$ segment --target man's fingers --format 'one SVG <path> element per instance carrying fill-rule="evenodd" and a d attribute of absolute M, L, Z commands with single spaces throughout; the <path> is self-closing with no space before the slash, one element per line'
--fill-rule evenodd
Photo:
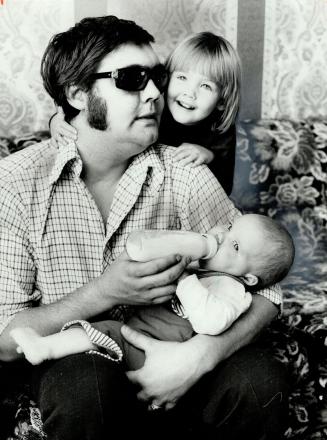
<path fill-rule="evenodd" d="M 146 352 L 150 348 L 153 343 L 153 339 L 141 333 L 134 330 L 130 327 L 126 325 L 122 325 L 121 332 L 123 336 L 129 343 L 138 348 Z"/>
<path fill-rule="evenodd" d="M 187 265 L 190 263 L 191 259 L 188 257 L 183 257 L 179 263 L 174 265 L 159 273 L 154 274 L 149 276 L 144 279 L 144 287 L 148 290 L 170 285 L 175 283 L 176 281 L 184 271 Z"/>
<path fill-rule="evenodd" d="M 138 277 L 142 277 L 151 276 L 165 271 L 169 268 L 181 262 L 183 258 L 179 255 L 172 254 L 165 257 L 159 258 L 154 259 L 148 262 L 134 263 L 132 270 L 133 272 L 131 275 Z"/>
<path fill-rule="evenodd" d="M 168 288 L 171 286 L 167 286 L 168 289 L 164 288 L 162 288 L 162 289 L 164 293 L 161 297 L 161 292 L 158 288 L 158 292 L 157 290 L 152 291 L 152 293 L 156 296 L 151 303 L 156 305 L 164 303 L 168 301 L 172 298 L 172 296 L 176 291 L 176 285 L 172 285 L 171 288 L 171 289 Z M 166 294 L 167 290 L 168 290 L 172 290 L 170 294 Z"/>

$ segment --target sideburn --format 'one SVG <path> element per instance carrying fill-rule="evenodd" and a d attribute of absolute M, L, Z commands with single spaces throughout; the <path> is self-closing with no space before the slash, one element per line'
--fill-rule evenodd
<path fill-rule="evenodd" d="M 105 131 L 108 127 L 107 116 L 107 107 L 106 103 L 103 98 L 96 96 L 91 90 L 88 94 L 88 102 L 87 100 L 88 110 L 87 119 L 90 127 L 101 131 Z"/>

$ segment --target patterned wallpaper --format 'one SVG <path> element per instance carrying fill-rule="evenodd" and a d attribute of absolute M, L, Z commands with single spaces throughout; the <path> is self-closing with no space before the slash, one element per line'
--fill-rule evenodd
<path fill-rule="evenodd" d="M 44 90 L 39 72 L 41 58 L 49 40 L 52 35 L 71 26 L 74 22 L 74 2 L 70 0 L 2 0 L 0 7 L 0 135 L 13 135 L 18 136 L 36 129 L 45 129 L 48 125 L 49 116 L 53 114 L 54 108 L 52 101 Z"/>
<path fill-rule="evenodd" d="M 327 0 L 266 0 L 265 23 L 265 40 L 262 104 L 262 117 L 280 117 L 287 116 L 293 118 L 305 118 L 311 116 L 322 116 L 327 117 Z"/>
<path fill-rule="evenodd" d="M 164 60 L 174 48 L 178 42 L 191 33 L 207 30 L 223 35 L 236 47 L 237 41 L 237 10 L 238 0 L 156 0 L 154 3 L 153 0 L 107 0 L 107 13 L 116 15 L 122 18 L 131 19 L 135 21 L 144 27 L 155 36 L 156 42 L 155 48 L 160 57 Z"/>
<path fill-rule="evenodd" d="M 112 13 L 122 17 L 134 19 L 156 36 L 156 50 L 163 60 L 184 35 L 197 31 L 208 30 L 224 35 L 239 49 L 241 57 L 245 60 L 244 79 L 249 99 L 243 104 L 242 117 L 256 116 L 269 118 L 280 117 L 299 118 L 327 116 L 327 0 L 1 0 L 0 5 L 0 135 L 21 135 L 36 129 L 46 129 L 49 117 L 53 112 L 53 103 L 43 89 L 39 73 L 40 60 L 49 38 L 54 34 L 68 28 L 74 21 L 88 15 L 102 15 Z"/>

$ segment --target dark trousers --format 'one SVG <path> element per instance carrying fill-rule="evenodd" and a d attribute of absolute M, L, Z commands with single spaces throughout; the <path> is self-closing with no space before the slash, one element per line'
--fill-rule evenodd
<path fill-rule="evenodd" d="M 205 376 L 185 395 L 181 399 L 173 410 L 166 412 L 160 410 L 148 412 L 145 405 L 137 401 L 135 388 L 127 379 L 122 366 L 96 355 L 82 354 L 69 356 L 58 361 L 45 363 L 35 369 L 35 394 L 42 413 L 44 428 L 49 440 L 92 440 L 121 438 L 138 437 L 144 439 L 175 438 L 229 440 L 248 438 L 252 440 L 280 440 L 287 424 L 287 379 L 284 366 L 272 358 L 268 352 L 255 345 L 251 345 L 240 350 L 210 373 Z"/>

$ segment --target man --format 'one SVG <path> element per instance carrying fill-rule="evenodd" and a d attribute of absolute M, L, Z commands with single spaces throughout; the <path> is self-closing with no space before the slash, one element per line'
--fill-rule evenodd
<path fill-rule="evenodd" d="M 229 223 L 238 213 L 207 167 L 183 168 L 174 164 L 170 147 L 156 146 L 167 76 L 151 46 L 153 37 L 134 23 L 112 17 L 86 18 L 69 30 L 54 37 L 46 50 L 42 63 L 42 74 L 46 88 L 57 104 L 63 107 L 66 117 L 79 132 L 78 142 L 55 148 L 48 142 L 35 145 L 0 162 L 0 265 L 1 324 L 0 349 L 1 361 L 15 361 L 20 358 L 9 332 L 14 328 L 28 326 L 45 335 L 59 331 L 63 324 L 74 319 L 97 320 L 106 313 L 117 319 L 124 319 L 132 310 L 130 306 L 168 301 L 175 290 L 176 282 L 190 260 L 174 255 L 144 263 L 130 262 L 124 249 L 126 238 L 133 229 L 152 228 L 178 228 L 205 231 L 218 222 Z M 158 434 L 170 429 L 170 435 L 189 432 L 206 437 L 236 439 L 242 435 L 254 439 L 277 439 L 282 429 L 281 418 L 284 412 L 284 377 L 280 366 L 256 346 L 244 348 L 276 315 L 281 298 L 277 288 L 254 295 L 251 310 L 229 330 L 217 337 L 198 335 L 183 343 L 157 341 L 124 327 L 123 336 L 146 353 L 146 363 L 140 370 L 125 373 L 124 366 L 93 354 L 70 356 L 58 361 L 44 364 L 35 371 L 35 391 L 48 439 L 100 439 L 129 433 L 153 436 L 153 423 L 162 422 L 157 427 Z"/>

